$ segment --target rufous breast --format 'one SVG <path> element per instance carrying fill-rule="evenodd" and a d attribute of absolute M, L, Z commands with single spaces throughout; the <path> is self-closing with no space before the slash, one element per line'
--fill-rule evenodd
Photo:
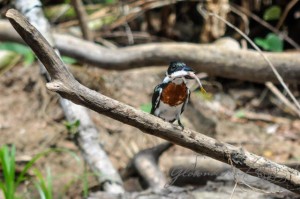
<path fill-rule="evenodd" d="M 188 96 L 187 88 L 185 84 L 185 83 L 180 84 L 178 85 L 174 83 L 171 82 L 163 89 L 160 100 L 167 104 L 168 104 L 171 106 L 176 106 L 181 104 L 185 102 Z"/>

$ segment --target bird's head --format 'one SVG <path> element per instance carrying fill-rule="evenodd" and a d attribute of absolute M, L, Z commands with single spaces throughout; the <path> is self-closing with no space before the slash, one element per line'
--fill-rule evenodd
<path fill-rule="evenodd" d="M 184 63 L 182 62 L 176 61 L 172 61 L 170 64 L 168 69 L 166 73 L 166 76 L 177 78 L 184 77 L 188 79 L 193 79 L 187 74 L 194 73 L 193 69 L 192 69 Z"/>
<path fill-rule="evenodd" d="M 178 80 L 178 78 L 180 78 L 184 80 L 182 81 L 186 81 L 184 79 L 194 79 L 197 81 L 201 89 L 202 94 L 203 93 L 207 93 L 206 92 L 202 85 L 200 80 L 192 69 L 184 63 L 182 62 L 175 61 L 171 62 L 168 69 L 166 73 L 166 76 L 163 81 L 164 83 L 168 83 L 171 81 Z"/>

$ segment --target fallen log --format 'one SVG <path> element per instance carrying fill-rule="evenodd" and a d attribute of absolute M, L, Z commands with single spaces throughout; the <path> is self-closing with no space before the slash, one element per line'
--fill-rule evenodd
<path fill-rule="evenodd" d="M 109 49 L 104 47 L 72 36 L 60 34 L 54 34 L 56 46 L 62 54 L 75 58 L 82 62 L 94 65 L 105 69 L 122 70 L 146 66 L 152 66 L 157 65 L 166 66 L 171 60 L 181 60 L 192 66 L 197 72 L 205 72 L 210 75 L 262 83 L 269 81 L 277 83 L 278 81 L 268 64 L 258 52 L 250 50 L 241 50 L 231 49 L 230 47 L 211 44 L 173 43 L 156 43 L 146 44 L 114 49 Z M 300 64 L 299 53 L 265 53 L 272 62 L 286 83 L 299 83 L 300 75 Z M 19 42 L 23 42 L 22 40 L 7 21 L 0 20 L 0 40 L 5 40 Z"/>

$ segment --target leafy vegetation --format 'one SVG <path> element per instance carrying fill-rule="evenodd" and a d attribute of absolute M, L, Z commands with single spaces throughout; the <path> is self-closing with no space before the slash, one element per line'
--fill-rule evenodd
<path fill-rule="evenodd" d="M 255 38 L 254 41 L 256 44 L 265 50 L 275 52 L 282 52 L 283 50 L 283 43 L 282 39 L 275 34 L 274 33 L 270 33 L 264 38 Z"/>
<path fill-rule="evenodd" d="M 34 62 L 35 58 L 35 56 L 30 48 L 24 45 L 12 42 L 3 42 L 1 43 L 0 44 L 0 50 L 5 50 L 17 53 L 17 54 L 21 54 L 24 58 L 24 63 L 26 66 L 30 65 Z"/>
<path fill-rule="evenodd" d="M 77 60 L 73 58 L 65 56 L 61 56 L 62 59 L 64 63 L 69 64 L 73 64 L 77 63 Z"/>
<path fill-rule="evenodd" d="M 279 6 L 275 5 L 273 6 L 272 6 L 265 11 L 263 17 L 264 20 L 269 21 L 274 20 L 278 20 L 280 18 L 281 14 L 281 8 Z"/>
<path fill-rule="evenodd" d="M 80 125 L 80 120 L 76 120 L 72 122 L 67 121 L 63 124 L 65 124 L 65 126 L 70 133 L 74 134 L 78 132 L 78 128 Z"/>
<path fill-rule="evenodd" d="M 80 162 L 79 158 L 76 154 L 69 150 L 63 149 L 50 149 L 38 154 L 32 158 L 32 160 L 27 163 L 18 176 L 16 176 L 16 168 L 15 170 L 16 162 L 15 158 L 16 156 L 16 149 L 14 145 L 10 147 L 5 145 L 0 148 L 0 164 L 3 174 L 3 178 L 0 182 L 0 188 L 4 195 L 5 199 L 15 199 L 17 194 L 16 193 L 17 189 L 20 185 L 20 184 L 26 180 L 29 169 L 33 168 L 34 163 L 39 159 L 47 155 L 52 152 L 65 152 L 71 155 L 78 162 Z M 34 168 L 34 173 L 36 178 L 35 185 L 42 199 L 53 199 L 52 186 L 52 176 L 50 171 L 48 168 L 46 177 L 45 179 L 40 171 Z"/>
<path fill-rule="evenodd" d="M 152 104 L 150 103 L 146 103 L 148 104 L 142 104 L 140 107 L 141 110 L 147 113 L 150 113 L 152 106 Z"/>
<path fill-rule="evenodd" d="M 17 182 L 15 178 L 15 156 L 16 150 L 14 146 L 13 145 L 10 149 L 7 145 L 4 145 L 0 150 L 0 161 L 3 174 L 3 180 L 0 181 L 0 187 L 3 192 L 5 199 L 14 199 L 15 197 L 17 185 Z"/>
<path fill-rule="evenodd" d="M 36 169 L 35 170 L 34 172 L 37 179 L 35 183 L 35 185 L 39 193 L 41 199 L 52 199 L 53 197 L 52 175 L 50 170 L 48 167 L 47 171 L 47 175 L 45 179 L 44 177 L 40 171 Z"/>

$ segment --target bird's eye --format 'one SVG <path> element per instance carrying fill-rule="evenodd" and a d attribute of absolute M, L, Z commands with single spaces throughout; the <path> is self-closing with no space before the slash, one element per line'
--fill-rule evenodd
<path fill-rule="evenodd" d="M 176 66 L 174 64 L 171 68 L 171 70 L 175 70 L 176 68 Z"/>

